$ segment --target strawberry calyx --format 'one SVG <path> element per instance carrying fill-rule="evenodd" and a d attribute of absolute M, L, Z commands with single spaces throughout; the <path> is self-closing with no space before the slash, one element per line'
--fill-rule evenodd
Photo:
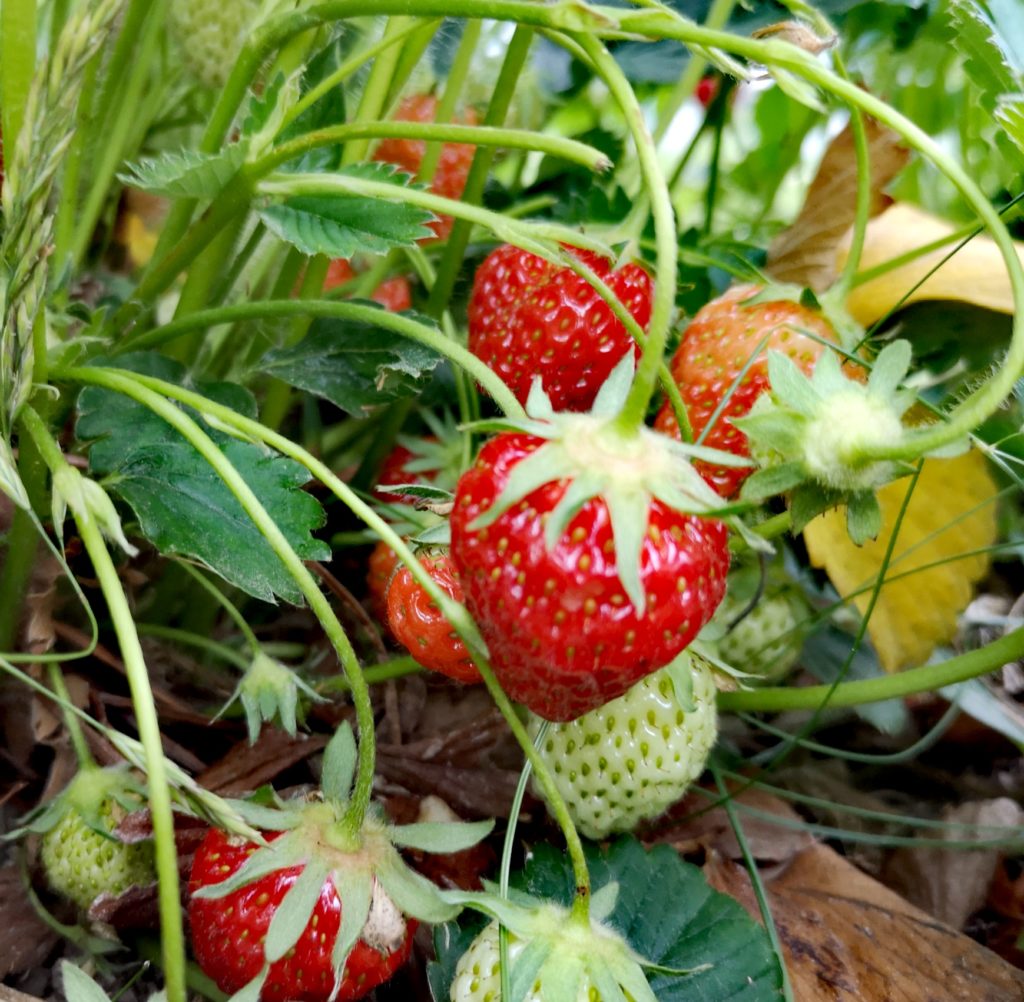
<path fill-rule="evenodd" d="M 56 827 L 69 812 L 78 815 L 90 830 L 107 838 L 115 839 L 114 830 L 122 818 L 146 805 L 146 789 L 125 764 L 103 768 L 90 764 L 84 764 L 69 784 L 56 798 L 26 815 L 22 826 L 8 833 L 5 838 L 14 839 L 27 834 L 44 834 Z"/>
<path fill-rule="evenodd" d="M 331 957 L 336 989 L 342 982 L 346 961 L 359 940 L 386 954 L 393 952 L 405 940 L 408 919 L 436 923 L 450 920 L 461 910 L 458 904 L 445 900 L 440 889 L 405 863 L 398 849 L 405 848 L 431 853 L 451 853 L 473 847 L 492 830 L 493 821 L 470 823 L 422 822 L 404 825 L 389 825 L 378 805 L 372 805 L 363 818 L 354 821 L 348 808 L 356 767 L 357 749 L 351 728 L 347 722 L 340 727 L 325 749 L 320 793 L 303 799 L 285 802 L 273 794 L 273 807 L 244 801 L 233 804 L 247 821 L 271 834 L 249 854 L 244 863 L 224 880 L 195 889 L 193 898 L 220 899 L 276 872 L 300 866 L 301 873 L 280 903 L 266 933 L 263 968 L 247 989 L 257 994 L 270 973 L 270 967 L 293 949 L 311 920 L 323 887 L 330 881 L 342 903 L 342 921 Z"/>
<path fill-rule="evenodd" d="M 912 471 L 909 465 L 878 457 L 906 438 L 903 416 L 915 399 L 911 390 L 900 388 L 911 364 L 911 345 L 902 339 L 888 345 L 877 357 L 866 383 L 847 377 L 834 353 L 823 353 L 810 377 L 804 374 L 788 357 L 775 351 L 768 354 L 771 391 L 761 396 L 748 416 L 733 421 L 750 439 L 751 451 L 762 467 L 745 482 L 740 499 L 756 502 L 790 490 L 793 529 L 799 533 L 811 518 L 838 504 L 847 504 L 850 537 L 859 544 L 878 535 L 882 523 L 875 489 Z M 928 455 L 949 455 L 963 450 L 960 443 Z"/>
<path fill-rule="evenodd" d="M 620 886 L 612 881 L 593 894 L 587 914 L 514 890 L 505 898 L 494 890 L 479 892 L 443 891 L 446 900 L 478 910 L 495 921 L 489 929 L 496 929 L 498 923 L 509 932 L 509 974 L 514 996 L 516 984 L 533 990 L 537 997 L 565 999 L 590 998 L 592 990 L 605 999 L 625 996 L 637 1002 L 657 1002 L 644 971 L 677 974 L 693 972 L 665 968 L 652 963 L 636 953 L 628 943 L 606 920 L 613 913 Z"/>
<path fill-rule="evenodd" d="M 525 432 L 547 442 L 517 464 L 493 505 L 469 525 L 471 530 L 485 529 L 535 490 L 553 481 L 569 480 L 565 493 L 545 523 L 545 544 L 550 552 L 581 508 L 592 499 L 600 497 L 608 508 L 615 546 L 617 571 L 624 590 L 638 615 L 643 615 L 646 599 L 640 573 L 640 557 L 653 498 L 682 513 L 722 518 L 734 515 L 748 506 L 727 503 L 701 478 L 692 465 L 693 458 L 728 466 L 750 466 L 750 460 L 717 450 L 681 442 L 645 427 L 625 429 L 618 419 L 628 395 L 634 367 L 632 355 L 627 355 L 618 363 L 596 397 L 590 413 L 555 412 L 539 378 L 534 381 L 526 406 L 527 419 L 480 422 L 476 429 Z M 737 518 L 729 520 L 740 532 L 749 535 Z M 753 544 L 763 549 L 765 544 L 761 541 Z"/>
<path fill-rule="evenodd" d="M 245 716 L 250 744 L 255 744 L 263 724 L 277 720 L 282 728 L 293 738 L 297 732 L 297 718 L 301 717 L 300 695 L 311 702 L 324 702 L 323 698 L 294 671 L 259 649 L 254 655 L 252 661 L 237 685 L 232 695 L 217 714 L 220 718 L 237 700 L 241 703 Z"/>

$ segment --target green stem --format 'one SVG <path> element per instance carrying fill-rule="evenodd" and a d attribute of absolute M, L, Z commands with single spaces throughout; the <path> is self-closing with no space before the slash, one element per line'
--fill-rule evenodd
<path fill-rule="evenodd" d="M 510 41 L 484 120 L 486 126 L 501 127 L 505 123 L 519 77 L 526 63 L 534 32 L 519 26 Z M 426 311 L 431 316 L 440 316 L 448 306 L 463 262 L 471 231 L 470 218 L 449 211 L 455 219 L 428 301 Z M 481 204 L 493 161 L 493 151 L 479 147 L 474 154 L 462 196 L 463 203 L 475 205 Z M 514 239 L 500 238 L 516 244 Z"/>
<path fill-rule="evenodd" d="M 157 624 L 137 623 L 137 629 L 140 635 L 151 636 L 177 643 L 198 648 L 244 671 L 250 667 L 251 659 L 228 646 L 190 631 Z"/>
<path fill-rule="evenodd" d="M 588 872 L 582 846 L 564 801 L 545 762 L 536 752 L 522 723 L 489 667 L 486 648 L 477 628 L 464 606 L 452 599 L 425 570 L 404 539 L 327 466 L 291 440 L 197 393 L 158 379 L 125 371 L 105 368 L 70 368 L 60 371 L 60 379 L 108 387 L 150 405 L 150 400 L 160 394 L 184 404 L 235 429 L 248 438 L 259 441 L 302 464 L 351 511 L 391 547 L 448 620 L 465 645 L 472 660 L 478 667 L 487 687 L 532 766 L 553 814 L 563 830 L 576 877 L 581 910 L 586 910 L 590 887 Z M 189 419 L 177 408 L 162 400 L 165 409 L 179 421 Z"/>
<path fill-rule="evenodd" d="M 421 674 L 426 670 L 411 656 L 401 656 L 384 663 L 365 668 L 363 673 L 368 685 L 374 685 L 415 674 Z M 316 684 L 317 692 L 324 693 L 335 691 L 344 691 L 348 689 L 347 680 L 341 675 Z"/>
<path fill-rule="evenodd" d="M 360 100 L 359 106 L 353 118 L 354 122 L 366 122 L 381 118 L 385 112 L 388 94 L 401 53 L 401 47 L 393 46 L 383 51 L 375 58 Z M 369 143 L 363 140 L 347 143 L 342 156 L 342 167 L 367 159 Z M 408 19 L 400 17 L 391 17 L 385 26 L 384 37 L 389 38 L 395 35 L 405 35 L 410 23 Z"/>
<path fill-rule="evenodd" d="M 662 7 L 653 10 L 625 11 L 614 8 L 593 8 L 614 18 L 619 28 L 646 36 L 675 38 L 685 43 L 721 49 L 763 64 L 790 70 L 897 132 L 906 142 L 936 165 L 960 192 L 984 224 L 999 249 L 1008 270 L 1015 307 L 1015 319 L 1012 340 L 1002 365 L 992 378 L 948 413 L 946 422 L 929 425 L 907 433 L 900 442 L 879 447 L 858 458 L 866 462 L 874 460 L 912 460 L 928 452 L 963 438 L 999 408 L 1024 368 L 1024 267 L 1018 259 L 1013 241 L 1000 216 L 970 176 L 931 136 L 884 102 L 833 73 L 805 51 L 778 39 L 761 40 L 741 37 L 693 25 Z"/>
<path fill-rule="evenodd" d="M 0 7 L 0 112 L 8 162 L 14 159 L 13 153 L 23 122 L 26 103 L 35 69 L 36 49 L 36 0 L 6 0 Z"/>
<path fill-rule="evenodd" d="M 849 707 L 927 692 L 983 675 L 1024 656 L 1024 626 L 984 647 L 949 659 L 939 664 L 927 665 L 885 677 L 844 682 L 835 686 L 823 685 L 795 688 L 781 687 L 722 693 L 718 697 L 719 709 L 728 712 L 778 712 L 794 710 L 816 710 L 827 697 L 829 708 Z"/>
<path fill-rule="evenodd" d="M 261 648 L 261 644 L 246 620 L 237 607 L 213 582 L 186 561 L 179 561 L 179 565 L 224 609 L 238 628 L 248 645 L 253 656 L 259 655 Z"/>
<path fill-rule="evenodd" d="M 18 630 L 27 587 L 35 564 L 38 545 L 36 524 L 32 514 L 16 506 L 7 535 L 2 574 L 0 574 L 0 651 L 12 651 L 18 642 Z"/>
<path fill-rule="evenodd" d="M 89 189 L 76 217 L 74 231 L 69 250 L 72 262 L 76 264 L 83 258 L 109 194 L 111 182 L 126 153 L 126 139 L 135 124 L 135 117 L 141 104 L 141 95 L 152 68 L 155 52 L 160 43 L 163 24 L 162 5 L 146 0 L 132 0 L 108 66 L 104 68 L 106 81 L 97 102 L 92 124 L 91 175 Z"/>
<path fill-rule="evenodd" d="M 857 180 L 856 213 L 847 257 L 842 273 L 830 292 L 838 303 L 845 303 L 857 275 L 864 246 L 867 227 L 871 213 L 872 192 L 871 185 L 871 165 L 869 143 L 863 113 L 854 106 L 850 111 L 850 124 L 853 136 L 858 175 Z M 844 63 L 838 51 L 833 56 L 838 74 L 845 80 L 850 80 Z"/>
<path fill-rule="evenodd" d="M 174 824 L 160 729 L 147 668 L 129 604 L 99 527 L 90 510 L 72 505 L 72 513 L 85 549 L 88 554 L 112 618 L 127 676 L 140 739 L 144 749 L 155 847 L 155 858 L 167 996 L 169 1002 L 185 1002 L 185 948 L 180 899 L 177 852 L 174 834 Z M 41 418 L 30 406 L 25 406 L 21 416 L 24 427 L 32 437 L 53 476 L 70 468 Z"/>
<path fill-rule="evenodd" d="M 457 105 L 469 73 L 482 30 L 480 21 L 471 21 L 464 24 L 462 36 L 458 47 L 445 81 L 444 89 L 437 106 L 435 120 L 438 124 L 451 122 L 457 109 Z M 443 149 L 443 143 L 431 142 L 425 147 L 419 170 L 419 179 L 429 186 L 434 177 Z"/>
<path fill-rule="evenodd" d="M 80 721 L 75 714 L 64 712 L 63 717 L 76 757 L 79 769 L 96 768 L 96 763 L 88 747 Z M 61 667 L 55 663 L 50 663 L 47 668 L 51 686 L 61 702 L 70 703 L 71 699 Z"/>
<path fill-rule="evenodd" d="M 336 652 L 349 682 L 359 728 L 359 760 L 357 776 L 348 817 L 354 828 L 360 827 L 370 803 L 375 767 L 374 715 L 368 688 L 352 646 L 331 606 L 307 568 L 245 480 L 213 441 L 191 417 L 133 374 L 112 369 L 67 370 L 64 377 L 103 386 L 127 396 L 151 410 L 182 435 L 210 465 L 235 497 L 282 562 L 302 592 Z"/>
<path fill-rule="evenodd" d="M 689 60 L 683 73 L 668 99 L 659 111 L 658 121 L 654 133 L 655 140 L 661 142 L 679 110 L 695 91 L 708 65 L 708 61 L 692 51 Z M 712 29 L 724 28 L 728 22 L 737 0 L 713 0 L 705 19 L 705 26 Z"/>
<path fill-rule="evenodd" d="M 621 431 L 631 435 L 644 424 L 648 406 L 657 386 L 675 302 L 677 253 L 674 212 L 667 183 L 660 166 L 654 142 L 647 128 L 643 113 L 632 87 L 607 49 L 593 37 L 580 35 L 575 38 L 585 50 L 623 113 L 633 139 L 646 192 L 651 201 L 656 243 L 656 271 L 650 319 L 647 330 L 647 341 L 628 397 L 616 422 Z"/>
<path fill-rule="evenodd" d="M 261 318 L 273 318 L 305 315 L 351 320 L 387 329 L 431 348 L 474 377 L 508 416 L 522 417 L 525 413 L 513 394 L 490 368 L 468 350 L 447 338 L 435 328 L 415 320 L 406 315 L 389 313 L 375 307 L 331 300 L 271 300 L 237 304 L 198 312 L 161 327 L 127 339 L 119 346 L 118 351 L 140 350 L 164 344 L 186 333 L 224 323 Z"/>

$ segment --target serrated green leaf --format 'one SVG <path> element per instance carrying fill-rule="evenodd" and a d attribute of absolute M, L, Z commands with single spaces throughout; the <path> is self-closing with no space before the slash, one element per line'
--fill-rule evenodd
<path fill-rule="evenodd" d="M 492 831 L 494 826 L 493 819 L 474 823 L 424 822 L 398 826 L 392 830 L 391 841 L 397 846 L 416 849 L 430 853 L 448 854 L 462 851 L 476 845 Z"/>
<path fill-rule="evenodd" d="M 1002 95 L 998 101 L 994 116 L 997 123 L 1012 142 L 1024 155 L 1024 94 Z"/>
<path fill-rule="evenodd" d="M 180 554 L 200 561 L 226 580 L 258 598 L 273 603 L 278 596 L 297 605 L 303 602 L 302 592 L 240 504 L 202 456 L 171 427 L 149 409 L 114 391 L 90 386 L 79 394 L 77 436 L 89 443 L 90 473 L 108 478 L 104 485 L 127 502 L 138 518 L 142 534 L 165 554 Z M 301 488 L 310 478 L 304 467 L 264 448 L 233 439 L 211 428 L 207 431 L 264 505 L 301 559 L 330 560 L 330 547 L 310 534 L 326 520 L 319 502 Z M 188 385 L 182 367 L 158 355 L 142 354 L 117 358 L 116 366 Z M 207 384 L 196 387 L 208 397 L 244 413 L 252 398 L 244 389 L 230 384 Z"/>
<path fill-rule="evenodd" d="M 307 863 L 278 906 L 268 928 L 264 945 L 265 956 L 271 964 L 282 958 L 297 942 L 311 919 L 325 882 L 328 878 L 329 871 L 327 866 L 314 859 Z"/>
<path fill-rule="evenodd" d="M 289 384 L 326 399 L 349 414 L 360 416 L 390 401 L 417 394 L 443 359 L 439 354 L 416 342 L 392 332 L 361 323 L 329 319 L 319 319 L 313 323 L 307 336 L 295 346 L 274 350 L 265 355 L 259 364 L 260 371 L 274 376 Z"/>
<path fill-rule="evenodd" d="M 619 884 L 618 904 L 605 923 L 620 932 L 637 955 L 660 967 L 694 971 L 686 977 L 651 971 L 649 990 L 659 1002 L 776 1002 L 780 998 L 781 976 L 778 961 L 765 932 L 735 900 L 710 888 L 700 869 L 683 861 L 671 847 L 662 844 L 648 851 L 636 840 L 627 836 L 604 848 L 587 844 L 585 850 L 595 892 L 612 882 Z M 568 908 L 576 889 L 571 867 L 564 853 L 552 845 L 534 845 L 525 872 L 513 876 L 513 884 Z M 448 950 L 465 949 L 461 937 L 437 938 L 439 968 L 433 981 L 435 998 L 447 1000 L 451 982 L 440 977 L 449 967 Z"/>
<path fill-rule="evenodd" d="M 332 258 L 349 258 L 358 253 L 380 254 L 397 247 L 413 246 L 419 240 L 433 236 L 427 225 L 436 218 L 431 212 L 399 200 L 402 185 L 395 183 L 396 175 L 392 166 L 381 164 L 364 164 L 342 169 L 339 174 L 396 184 L 395 200 L 343 195 L 308 196 L 299 194 L 259 208 L 260 217 L 272 232 L 307 255 L 324 254 Z"/>
<path fill-rule="evenodd" d="M 321 787 L 326 797 L 337 802 L 347 801 L 350 795 L 358 758 L 358 752 L 352 728 L 348 721 L 344 721 L 337 729 L 325 749 L 321 779 Z"/>
<path fill-rule="evenodd" d="M 982 105 L 991 112 L 994 108 L 997 98 L 1004 94 L 1019 91 L 1024 80 L 1024 67 L 1016 64 L 1016 55 L 1010 41 L 1006 39 L 986 10 L 974 0 L 951 0 L 949 7 L 951 23 L 954 29 L 951 39 L 952 46 L 964 56 L 964 68 L 980 92 Z M 1010 23 L 1016 23 L 1020 17 L 1017 12 Z"/>
<path fill-rule="evenodd" d="M 214 154 L 188 150 L 166 152 L 155 158 L 146 159 L 130 165 L 119 177 L 125 184 L 153 194 L 171 197 L 211 199 L 217 195 L 245 161 L 247 146 L 243 143 L 235 143 Z"/>
<path fill-rule="evenodd" d="M 415 483 L 378 484 L 376 485 L 375 490 L 397 495 L 406 495 L 425 500 L 449 502 L 454 498 L 454 494 L 450 491 L 427 484 Z"/>

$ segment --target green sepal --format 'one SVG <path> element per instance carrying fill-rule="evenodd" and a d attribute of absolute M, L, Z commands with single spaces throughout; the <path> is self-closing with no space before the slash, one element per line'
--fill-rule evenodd
<path fill-rule="evenodd" d="M 445 502 L 450 502 L 454 496 L 453 492 L 427 484 L 414 482 L 412 483 L 388 484 L 378 484 L 374 489 L 379 492 L 400 495 L 408 495 L 421 500 Z"/>
<path fill-rule="evenodd" d="M 415 545 L 424 547 L 431 546 L 449 546 L 451 542 L 450 522 L 446 519 L 442 522 L 428 528 L 410 538 L 410 542 Z"/>
<path fill-rule="evenodd" d="M 590 413 L 596 417 L 612 418 L 620 413 L 627 400 L 635 372 L 634 353 L 627 351 L 613 369 L 596 394 Z"/>
<path fill-rule="evenodd" d="M 237 699 L 241 704 L 245 713 L 249 742 L 255 744 L 263 723 L 276 721 L 293 738 L 297 733 L 299 694 L 314 702 L 324 702 L 323 698 L 294 671 L 261 651 L 257 652 L 229 700 L 219 710 L 215 719 L 221 717 Z"/>
<path fill-rule="evenodd" d="M 605 495 L 615 546 L 617 571 L 624 590 L 639 618 L 644 616 L 646 609 L 646 596 L 640 577 L 640 567 L 643 544 L 647 532 L 649 504 L 648 496 L 638 491 L 621 491 L 612 490 Z"/>
<path fill-rule="evenodd" d="M 556 415 L 549 397 L 543 388 L 541 376 L 535 376 L 532 381 L 525 406 L 525 410 L 528 417 L 542 421 L 548 422 Z"/>
<path fill-rule="evenodd" d="M 808 420 L 804 415 L 777 408 L 769 409 L 761 409 L 756 405 L 747 416 L 732 419 L 732 423 L 745 434 L 754 447 L 752 451 L 756 454 L 760 450 L 769 456 L 780 455 L 784 457 L 801 455 L 803 440 Z"/>
<path fill-rule="evenodd" d="M 264 943 L 264 950 L 267 961 L 273 963 L 286 955 L 298 941 L 310 920 L 329 874 L 329 869 L 323 862 L 311 859 L 282 899 L 271 920 Z"/>
<path fill-rule="evenodd" d="M 595 921 L 604 921 L 612 915 L 618 900 L 621 885 L 616 881 L 610 881 L 592 893 L 590 904 L 590 914 Z"/>
<path fill-rule="evenodd" d="M 628 1002 L 627 997 L 606 964 L 596 962 L 590 966 L 589 972 L 592 983 L 597 992 L 601 1002 Z"/>
<path fill-rule="evenodd" d="M 550 943 L 538 940 L 527 942 L 520 954 L 511 965 L 510 978 L 510 995 L 512 1002 L 522 1002 L 536 982 L 541 971 L 551 955 L 552 947 Z"/>
<path fill-rule="evenodd" d="M 556 545 L 572 520 L 588 501 L 599 495 L 601 491 L 600 476 L 585 471 L 570 482 L 561 498 L 549 515 L 544 528 L 544 540 L 546 549 L 550 552 Z"/>
<path fill-rule="evenodd" d="M 423 822 L 397 826 L 391 829 L 390 840 L 394 845 L 432 853 L 449 854 L 465 850 L 476 845 L 490 834 L 494 827 L 494 820 L 489 820 L 471 823 L 451 822 Z"/>
<path fill-rule="evenodd" d="M 245 822 L 259 829 L 270 831 L 283 831 L 295 828 L 298 822 L 298 816 L 284 808 L 284 803 L 274 793 L 274 797 L 277 807 L 270 807 L 245 800 L 228 800 L 227 802 Z"/>
<path fill-rule="evenodd" d="M 906 378 L 912 359 L 912 348 L 909 341 L 900 339 L 892 342 L 883 349 L 875 359 L 868 380 L 868 388 L 871 393 L 883 397 L 891 397 L 895 395 L 901 382 Z"/>
<path fill-rule="evenodd" d="M 872 539 L 876 539 L 882 529 L 882 514 L 876 495 L 871 491 L 861 491 L 851 495 L 847 502 L 847 530 L 852 541 L 859 546 Z"/>
<path fill-rule="evenodd" d="M 674 697 L 677 704 L 684 713 L 694 713 L 697 709 L 693 696 L 693 669 L 690 652 L 688 648 L 682 651 L 664 670 L 672 684 Z"/>
<path fill-rule="evenodd" d="M 342 905 L 340 926 L 332 951 L 332 965 L 335 975 L 335 987 L 340 983 L 348 957 L 359 938 L 367 920 L 371 906 L 374 877 L 368 870 L 356 868 L 349 870 L 333 870 L 331 878 Z"/>
<path fill-rule="evenodd" d="M 192 896 L 207 899 L 219 899 L 268 875 L 292 866 L 305 864 L 308 860 L 308 849 L 304 842 L 299 839 L 297 832 L 292 831 L 265 847 L 259 849 L 246 859 L 242 866 L 222 882 L 205 886 L 195 891 Z"/>
<path fill-rule="evenodd" d="M 357 747 L 351 725 L 348 721 L 343 721 L 336 731 L 325 749 L 321 779 L 321 788 L 326 798 L 340 804 L 349 799 L 355 774 L 358 757 Z"/>
<path fill-rule="evenodd" d="M 804 482 L 806 478 L 802 465 L 798 462 L 786 462 L 776 466 L 770 466 L 757 471 L 748 478 L 743 485 L 740 496 L 742 500 L 750 502 L 760 502 L 787 492 Z"/>
<path fill-rule="evenodd" d="M 437 886 L 408 867 L 395 851 L 382 861 L 375 874 L 381 886 L 395 904 L 404 914 L 432 924 L 448 921 L 456 916 L 460 910 L 459 906 L 451 903 Z"/>
<path fill-rule="evenodd" d="M 477 531 L 491 525 L 516 503 L 546 484 L 569 476 L 574 472 L 572 464 L 564 449 L 557 446 L 544 445 L 513 466 L 505 486 L 490 508 L 475 519 L 468 527 L 471 531 Z"/>
<path fill-rule="evenodd" d="M 585 963 L 581 958 L 573 957 L 560 958 L 554 963 L 546 963 L 542 971 L 542 980 L 545 1002 L 577 1002 L 579 992 L 585 972 Z"/>
<path fill-rule="evenodd" d="M 255 978 L 240 989 L 229 998 L 227 1002 L 259 1002 L 263 986 L 266 981 L 269 974 L 269 964 L 265 964 L 263 968 Z"/>
<path fill-rule="evenodd" d="M 809 482 L 799 486 L 792 492 L 790 507 L 792 530 L 795 534 L 799 534 L 811 520 L 826 511 L 842 503 L 842 494 L 813 482 Z"/>
<path fill-rule="evenodd" d="M 767 357 L 769 380 L 772 394 L 779 400 L 794 408 L 801 413 L 809 415 L 813 414 L 821 402 L 821 397 L 812 383 L 789 355 L 778 351 L 769 351 Z M 824 352 L 829 355 L 834 357 L 831 352 Z"/>

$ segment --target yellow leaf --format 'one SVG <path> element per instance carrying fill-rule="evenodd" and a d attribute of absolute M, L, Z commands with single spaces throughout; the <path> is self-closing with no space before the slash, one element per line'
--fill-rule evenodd
<path fill-rule="evenodd" d="M 990 547 L 996 538 L 996 487 L 981 455 L 972 451 L 953 459 L 926 459 L 903 517 L 883 587 L 869 621 L 868 632 L 886 672 L 924 663 L 937 646 L 953 638 L 959 614 L 970 603 L 975 583 L 985 575 L 989 565 L 989 554 L 973 552 Z M 811 521 L 803 532 L 812 564 L 825 570 L 841 597 L 851 597 L 861 614 L 865 613 L 900 511 L 913 480 L 905 477 L 878 491 L 884 526 L 878 538 L 859 548 L 851 542 L 845 528 L 846 509 L 833 510 Z"/>
<path fill-rule="evenodd" d="M 951 251 L 956 241 L 915 258 L 853 289 L 846 304 L 851 316 L 864 326 L 870 326 L 899 305 L 925 300 L 956 300 L 1004 313 L 1014 313 L 1013 300 L 1005 263 L 995 243 L 988 236 L 980 235 L 971 240 L 933 274 L 929 274 Z M 869 222 L 860 267 L 863 272 L 943 239 L 956 230 L 954 226 L 909 204 L 897 203 Z M 841 269 L 848 253 L 849 238 L 839 246 L 837 269 Z M 1017 255 L 1024 263 L 1024 243 L 1016 242 Z"/>

